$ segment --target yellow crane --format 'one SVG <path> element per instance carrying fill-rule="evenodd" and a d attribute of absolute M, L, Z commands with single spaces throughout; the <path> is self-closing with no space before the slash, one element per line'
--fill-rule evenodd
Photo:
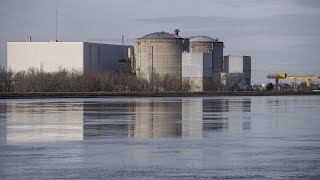
<path fill-rule="evenodd" d="M 275 74 L 270 74 L 266 77 L 269 79 L 275 79 L 275 89 L 278 90 L 279 83 L 279 79 L 293 79 L 295 82 L 296 83 L 296 80 L 300 79 L 304 79 L 306 81 L 306 85 L 308 89 L 310 88 L 311 84 L 311 80 L 314 79 L 319 79 L 320 77 L 320 76 L 314 75 L 287 75 L 287 73 L 279 73 Z M 296 89 L 296 84 L 295 85 L 295 91 Z"/>
<path fill-rule="evenodd" d="M 275 90 L 278 90 L 279 84 L 279 79 L 286 79 L 287 75 L 286 73 L 279 73 L 275 74 L 270 74 L 266 77 L 269 79 L 275 79 Z"/>

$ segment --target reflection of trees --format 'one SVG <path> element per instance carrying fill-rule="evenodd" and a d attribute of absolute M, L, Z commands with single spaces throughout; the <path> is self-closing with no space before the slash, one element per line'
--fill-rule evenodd
<path fill-rule="evenodd" d="M 212 91 L 230 91 L 241 90 L 245 84 L 245 78 L 243 73 L 216 73 L 212 79 L 207 80 L 205 89 Z"/>
<path fill-rule="evenodd" d="M 245 99 L 242 101 L 243 105 L 243 122 L 242 129 L 245 130 L 250 130 L 251 128 L 251 100 L 249 99 Z"/>
<path fill-rule="evenodd" d="M 0 145 L 2 144 L 6 144 L 7 142 L 7 103 L 0 103 Z"/>
<path fill-rule="evenodd" d="M 132 114 L 130 107 L 134 105 L 134 103 L 122 102 L 84 102 L 84 108 L 83 115 L 84 113 L 83 133 L 84 139 L 90 139 L 96 137 L 102 138 L 103 137 L 128 137 L 128 132 L 127 134 L 129 116 Z"/>
<path fill-rule="evenodd" d="M 204 130 L 220 130 L 227 127 L 228 126 L 227 122 L 227 118 L 223 116 L 222 112 L 228 112 L 229 110 L 229 100 L 227 99 L 204 99 L 203 102 L 203 124 Z"/>
<path fill-rule="evenodd" d="M 224 129 L 229 129 L 227 130 L 233 131 L 236 129 L 247 130 L 251 128 L 251 121 L 249 112 L 251 112 L 251 100 L 249 99 L 229 100 L 231 99 L 203 99 L 203 126 L 204 132 L 221 131 Z"/>

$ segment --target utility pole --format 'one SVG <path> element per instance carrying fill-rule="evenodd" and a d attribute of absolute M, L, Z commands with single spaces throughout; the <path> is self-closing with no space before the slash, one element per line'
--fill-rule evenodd
<path fill-rule="evenodd" d="M 58 31 L 57 33 L 58 29 L 58 11 L 56 7 L 56 42 L 58 42 Z"/>

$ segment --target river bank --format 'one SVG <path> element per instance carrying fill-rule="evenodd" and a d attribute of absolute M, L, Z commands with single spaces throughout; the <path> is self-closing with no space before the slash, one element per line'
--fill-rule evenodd
<path fill-rule="evenodd" d="M 97 98 L 101 97 L 105 98 L 110 97 L 190 97 L 213 96 L 284 96 L 307 95 L 320 95 L 320 92 L 309 91 L 293 92 L 284 92 L 262 91 L 235 91 L 237 92 L 231 91 L 224 92 L 155 92 L 151 93 L 141 92 L 39 92 L 17 93 L 11 93 L 13 92 L 5 93 L 0 93 L 0 99 L 18 99 L 23 98 L 27 99 L 32 98 Z"/>

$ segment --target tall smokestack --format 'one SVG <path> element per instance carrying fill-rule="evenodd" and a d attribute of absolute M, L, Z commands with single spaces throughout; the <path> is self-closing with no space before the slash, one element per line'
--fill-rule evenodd
<path fill-rule="evenodd" d="M 179 29 L 175 29 L 174 32 L 175 32 L 175 36 L 179 37 L 179 34 L 180 30 Z"/>

